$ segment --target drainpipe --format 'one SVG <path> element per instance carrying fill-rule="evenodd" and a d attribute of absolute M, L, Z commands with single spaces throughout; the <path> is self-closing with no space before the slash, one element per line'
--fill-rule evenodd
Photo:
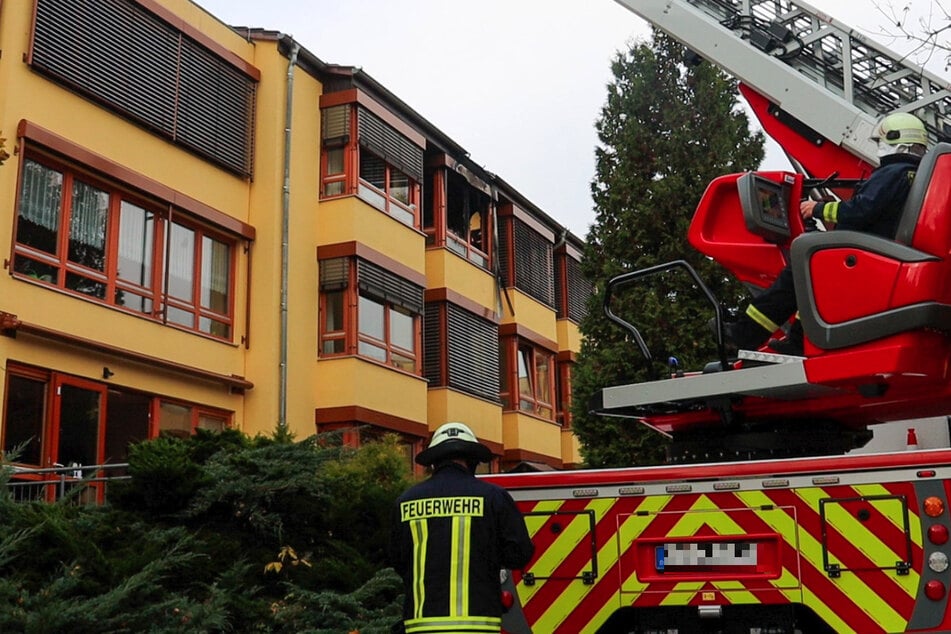
<path fill-rule="evenodd" d="M 280 295 L 280 363 L 278 432 L 287 431 L 288 355 L 288 305 L 289 251 L 290 180 L 292 108 L 293 104 L 293 88 L 294 72 L 300 48 L 299 43 L 293 42 L 289 58 L 287 75 L 284 139 L 284 173 L 282 198 L 281 278 Z"/>

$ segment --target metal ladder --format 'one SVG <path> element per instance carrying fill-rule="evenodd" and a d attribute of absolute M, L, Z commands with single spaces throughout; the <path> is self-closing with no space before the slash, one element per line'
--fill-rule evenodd
<path fill-rule="evenodd" d="M 876 147 L 868 138 L 879 117 L 894 111 L 912 112 L 924 121 L 934 143 L 951 135 L 951 97 L 949 82 L 800 0 L 616 0 L 617 2 L 733 76 L 833 142 L 842 145 L 870 163 L 877 164 Z"/>

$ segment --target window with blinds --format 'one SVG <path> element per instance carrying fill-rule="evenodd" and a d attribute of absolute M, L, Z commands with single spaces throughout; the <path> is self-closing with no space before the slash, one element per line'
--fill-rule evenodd
<path fill-rule="evenodd" d="M 555 286 L 555 301 L 557 309 L 557 314 L 559 319 L 567 318 L 577 323 L 581 321 L 587 312 L 587 301 L 592 291 L 592 285 L 583 275 L 580 262 L 572 257 L 562 254 L 560 258 L 560 263 L 558 269 L 559 278 Z"/>
<path fill-rule="evenodd" d="M 495 402 L 499 401 L 498 383 L 499 379 L 498 328 L 493 322 L 484 319 L 454 304 L 446 302 L 435 302 L 426 304 L 424 347 L 425 351 L 426 377 L 433 386 L 446 386 Z M 441 317 L 444 311 L 446 328 L 443 333 Z"/>
<path fill-rule="evenodd" d="M 319 326 L 321 357 L 358 354 L 415 374 L 419 373 L 421 316 L 423 312 L 423 288 L 371 262 L 355 257 L 341 257 L 321 260 L 319 264 L 320 308 Z M 352 278 L 356 280 L 355 287 L 350 284 Z"/>
<path fill-rule="evenodd" d="M 94 99 L 105 106 L 217 164 L 240 175 L 250 177 L 253 170 L 253 128 L 256 82 L 236 67 L 131 0 L 98 0 L 94 2 L 78 2 L 74 0 L 37 0 L 31 62 L 34 69 Z"/>
<path fill-rule="evenodd" d="M 547 306 L 554 308 L 554 279 L 552 243 L 525 223 L 515 218 L 514 223 L 514 286 Z"/>
<path fill-rule="evenodd" d="M 360 145 L 365 147 L 384 160 L 409 176 L 416 182 L 421 182 L 423 175 L 423 149 L 417 145 L 365 108 L 358 106 L 358 135 Z"/>

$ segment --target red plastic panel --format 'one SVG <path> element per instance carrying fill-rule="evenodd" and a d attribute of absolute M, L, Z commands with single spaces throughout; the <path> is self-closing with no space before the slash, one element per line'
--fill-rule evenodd
<path fill-rule="evenodd" d="M 779 247 L 750 232 L 746 227 L 736 183 L 741 174 L 732 174 L 717 178 L 709 185 L 698 205 L 688 233 L 688 240 L 698 251 L 713 258 L 730 271 L 740 280 L 764 288 L 772 282 L 785 265 L 785 260 Z M 802 223 L 798 213 L 792 213 L 790 219 L 791 230 L 795 236 L 802 232 Z M 758 172 L 760 175 L 782 183 L 784 172 Z M 800 187 L 799 180 L 791 195 L 792 200 L 798 200 Z"/>
<path fill-rule="evenodd" d="M 852 248 L 834 248 L 818 251 L 812 257 L 809 264 L 818 311 L 821 318 L 831 324 L 835 324 L 884 311 L 890 307 L 894 287 L 902 267 L 900 262 L 890 258 Z"/>
<path fill-rule="evenodd" d="M 937 159 L 928 190 L 923 202 L 911 246 L 927 253 L 941 257 L 947 256 L 951 250 L 951 189 L 948 185 L 951 180 L 951 155 L 943 155 Z"/>

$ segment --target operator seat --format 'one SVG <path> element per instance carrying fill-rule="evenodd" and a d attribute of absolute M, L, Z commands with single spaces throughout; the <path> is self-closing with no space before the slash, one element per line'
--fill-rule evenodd
<path fill-rule="evenodd" d="M 951 331 L 951 168 L 951 143 L 939 143 L 923 157 L 902 213 L 894 240 L 856 231 L 809 232 L 798 237 L 791 243 L 790 258 L 800 315 L 806 338 L 820 349 L 834 350 L 921 328 Z"/>

